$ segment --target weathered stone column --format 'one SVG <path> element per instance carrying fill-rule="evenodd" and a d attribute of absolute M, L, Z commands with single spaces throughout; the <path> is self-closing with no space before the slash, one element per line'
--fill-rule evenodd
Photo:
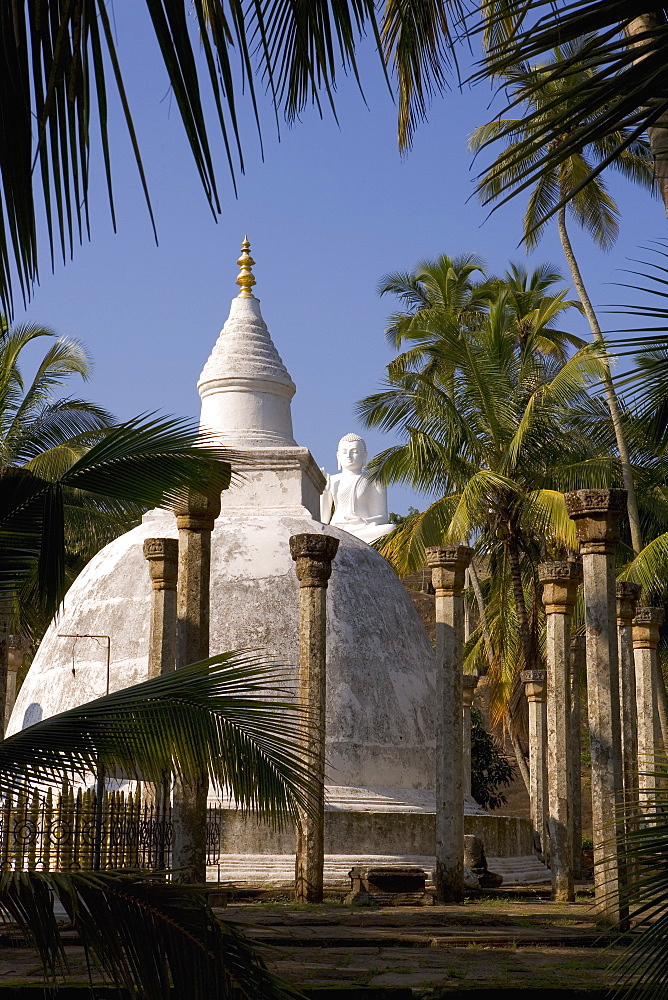
<path fill-rule="evenodd" d="M 529 718 L 530 805 L 534 834 L 534 849 L 542 857 L 547 857 L 547 837 L 548 797 L 547 774 L 547 671 L 538 669 L 523 670 L 521 676 L 528 702 Z"/>
<path fill-rule="evenodd" d="M 29 641 L 22 636 L 10 635 L 8 641 L 7 664 L 6 700 L 5 711 L 5 731 L 6 731 L 13 709 L 16 698 L 17 688 L 17 674 L 23 662 L 23 656 L 30 646 Z"/>
<path fill-rule="evenodd" d="M 436 705 L 437 717 L 436 776 L 436 867 L 434 876 L 437 901 L 442 902 L 462 902 L 464 895 L 463 872 L 464 834 L 463 807 L 463 672 L 464 594 L 465 573 L 472 556 L 472 549 L 466 546 L 439 546 L 427 548 L 426 553 L 435 592 L 437 681 Z"/>
<path fill-rule="evenodd" d="M 462 678 L 463 684 L 463 752 L 462 757 L 463 779 L 463 796 L 471 796 L 471 712 L 475 690 L 479 679 L 477 675 L 464 674 Z"/>
<path fill-rule="evenodd" d="M 570 673 L 571 697 L 571 735 L 572 743 L 571 762 L 572 768 L 571 789 L 573 844 L 573 871 L 575 880 L 580 878 L 582 873 L 582 793 L 581 770 L 581 680 L 586 668 L 585 635 L 579 635 L 571 638 Z"/>
<path fill-rule="evenodd" d="M 209 606 L 210 584 L 211 534 L 220 509 L 220 496 L 216 494 L 207 495 L 193 494 L 186 500 L 174 506 L 179 532 L 178 551 L 177 618 L 176 669 L 209 657 Z M 187 782 L 177 778 L 174 783 L 173 804 L 173 822 L 174 834 L 172 856 L 175 882 L 204 882 L 206 878 L 206 832 L 208 776 L 202 775 Z"/>
<path fill-rule="evenodd" d="M 176 669 L 176 625 L 177 621 L 176 596 L 178 561 L 178 540 L 170 538 L 147 538 L 144 542 L 143 550 L 145 559 L 149 562 L 149 570 L 152 586 L 150 630 L 148 660 L 148 677 L 152 678 Z"/>
<path fill-rule="evenodd" d="M 4 738 L 6 726 L 6 714 L 8 699 L 8 673 L 10 638 L 11 604 L 10 600 L 1 600 L 0 605 L 0 739 Z"/>
<path fill-rule="evenodd" d="M 654 755 L 661 741 L 655 680 L 655 672 L 658 668 L 658 652 L 659 630 L 664 618 L 664 609 L 654 607 L 639 607 L 633 620 L 633 645 L 637 691 L 637 733 L 640 813 L 651 815 L 655 808 L 654 793 L 656 785 Z"/>
<path fill-rule="evenodd" d="M 543 600 L 546 616 L 548 787 L 548 824 L 550 843 L 550 860 L 553 898 L 558 901 L 574 901 L 572 805 L 572 776 L 571 693 L 570 666 L 570 625 L 578 587 L 582 579 L 582 566 L 571 560 L 539 564 L 538 576 L 543 588 Z"/>
<path fill-rule="evenodd" d="M 619 519 L 626 511 L 626 491 L 617 489 L 576 491 L 565 494 L 566 507 L 570 517 L 575 520 L 583 563 L 585 608 L 588 708 L 592 770 L 592 799 L 595 897 L 600 921 L 616 924 L 625 920 L 626 914 L 619 900 L 624 876 L 618 852 L 609 843 L 616 837 L 620 844 L 624 834 L 623 823 L 617 818 L 623 799 L 619 702 L 619 683 L 614 568 L 616 543 L 619 537 Z"/>
<path fill-rule="evenodd" d="M 299 613 L 299 699 L 305 715 L 303 733 L 304 749 L 309 765 L 317 779 L 317 793 L 314 813 L 301 812 L 297 830 L 295 877 L 295 898 L 298 903 L 321 903 L 323 896 L 324 841 L 324 786 L 326 719 L 326 593 L 332 565 L 340 542 L 333 536 L 307 533 L 291 536 L 290 548 L 300 586 Z"/>
<path fill-rule="evenodd" d="M 621 744 L 625 815 L 627 832 L 634 827 L 633 818 L 637 813 L 638 805 L 638 749 L 636 687 L 632 626 L 636 605 L 640 596 L 640 585 L 627 581 L 616 581 L 616 610 L 618 637 L 618 644 Z"/>

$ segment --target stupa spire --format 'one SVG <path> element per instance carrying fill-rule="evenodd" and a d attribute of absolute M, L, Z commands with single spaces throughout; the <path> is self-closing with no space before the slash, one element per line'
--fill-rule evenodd
<path fill-rule="evenodd" d="M 251 289 L 256 283 L 256 279 L 251 270 L 252 266 L 256 263 L 250 253 L 250 243 L 247 236 L 245 236 L 241 246 L 241 254 L 237 262 L 241 269 L 236 279 L 236 283 L 242 288 L 238 297 L 254 297 Z"/>
<path fill-rule="evenodd" d="M 238 262 L 241 270 L 236 280 L 242 291 L 232 300 L 229 316 L 201 373 L 198 388 L 202 402 L 201 425 L 221 435 L 237 448 L 295 447 L 290 408 L 295 386 L 272 340 L 261 313 L 259 300 L 251 290 L 256 281 L 251 269 L 255 262 L 250 254 L 250 243 L 245 236 Z"/>

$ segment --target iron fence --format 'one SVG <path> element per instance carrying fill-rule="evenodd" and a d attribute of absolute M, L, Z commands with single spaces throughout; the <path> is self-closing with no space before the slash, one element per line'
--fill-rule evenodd
<path fill-rule="evenodd" d="M 100 816 L 96 822 L 96 790 L 75 790 L 65 784 L 60 793 L 54 795 L 51 789 L 44 795 L 24 790 L 15 796 L 7 796 L 0 804 L 0 869 L 5 870 L 83 870 L 92 868 L 97 839 L 99 843 L 100 869 L 138 868 L 163 870 L 170 868 L 173 837 L 171 807 L 155 803 L 150 793 L 142 797 L 141 789 L 127 793 L 120 791 L 105 792 Z M 219 810 L 211 807 L 207 812 L 206 840 L 207 865 L 215 865 L 220 861 L 221 819 Z"/>

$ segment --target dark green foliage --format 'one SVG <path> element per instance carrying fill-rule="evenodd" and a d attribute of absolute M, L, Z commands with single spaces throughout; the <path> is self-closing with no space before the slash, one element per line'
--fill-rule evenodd
<path fill-rule="evenodd" d="M 653 762 L 648 762 L 645 769 L 653 773 L 657 783 L 653 804 L 643 807 L 644 823 L 628 834 L 624 859 L 633 875 L 625 887 L 624 896 L 632 915 L 635 932 L 628 948 L 615 966 L 618 976 L 618 984 L 629 988 L 631 996 L 641 997 L 645 1000 L 663 1000 L 668 994 L 668 790 L 665 781 L 668 758 L 663 752 L 657 754 Z"/>
<path fill-rule="evenodd" d="M 261 957 L 234 926 L 218 919 L 209 906 L 205 895 L 197 888 L 166 882 L 159 876 L 149 877 L 146 872 L 30 872 L 3 872 L 0 878 L 0 903 L 11 921 L 18 925 L 40 953 L 46 975 L 54 981 L 67 973 L 67 962 L 54 909 L 54 896 L 63 905 L 90 959 L 118 987 L 126 989 L 131 997 L 159 1000 L 169 995 L 175 1000 L 246 998 L 254 1000 L 286 1000 L 299 995 L 269 973 Z"/>
<path fill-rule="evenodd" d="M 315 793 L 313 770 L 298 734 L 304 723 L 284 670 L 249 654 L 222 654 L 109 695 L 47 719 L 0 742 L 0 794 L 54 782 L 60 785 L 63 773 L 89 779 L 101 762 L 108 776 L 132 775 L 157 782 L 169 771 L 187 778 L 207 771 L 216 787 L 228 787 L 240 810 L 276 825 L 294 825 L 300 807 L 310 811 Z M 294 993 L 270 975 L 254 949 L 234 927 L 216 919 L 200 887 L 170 883 L 146 872 L 43 872 L 7 871 L 0 874 L 0 917 L 19 925 L 37 950 L 47 977 L 58 981 L 68 970 L 53 907 L 54 897 L 62 903 L 78 934 L 89 962 L 133 997 L 157 1000 L 167 996 L 170 982 L 174 1000 L 270 1000 L 283 1000 Z"/>
<path fill-rule="evenodd" d="M 500 789 L 509 786 L 515 778 L 515 767 L 507 757 L 498 741 L 485 730 L 482 714 L 474 707 L 471 711 L 471 784 L 472 796 L 480 805 L 490 810 L 495 810 L 507 802 L 506 796 Z"/>

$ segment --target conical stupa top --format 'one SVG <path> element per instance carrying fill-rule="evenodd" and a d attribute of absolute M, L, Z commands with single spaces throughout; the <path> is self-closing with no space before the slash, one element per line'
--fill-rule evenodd
<path fill-rule="evenodd" d="M 202 400 L 201 425 L 225 437 L 238 448 L 295 445 L 289 404 L 296 388 L 276 349 L 260 311 L 260 303 L 251 290 L 256 281 L 250 267 L 255 263 L 250 254 L 250 244 L 246 236 L 243 241 L 238 265 L 242 268 L 236 280 L 242 290 L 232 301 L 229 316 L 203 369 L 198 384 L 198 390 Z"/>

